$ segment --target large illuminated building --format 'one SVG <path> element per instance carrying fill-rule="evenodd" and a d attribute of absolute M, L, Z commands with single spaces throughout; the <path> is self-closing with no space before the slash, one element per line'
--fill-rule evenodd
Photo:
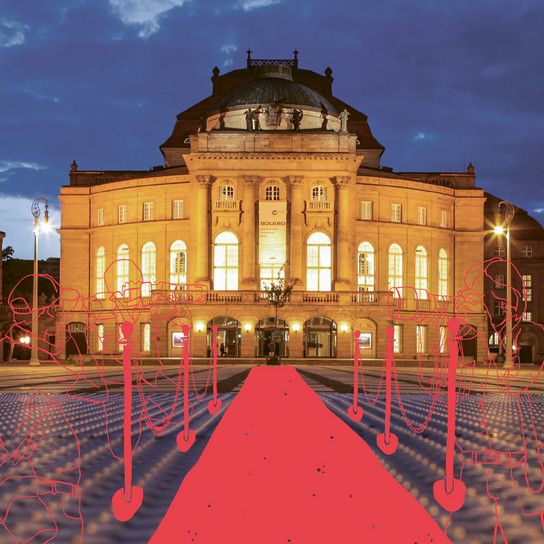
<path fill-rule="evenodd" d="M 285 60 L 251 59 L 248 52 L 247 67 L 222 74 L 214 67 L 212 94 L 178 115 L 172 134 L 160 147 L 165 165 L 148 171 L 83 171 L 73 162 L 69 185 L 61 188 L 61 283 L 64 289 L 75 289 L 102 309 L 92 326 L 88 347 L 81 340 L 88 321 L 82 306 L 74 305 L 70 313 L 68 355 L 78 349 L 119 353 L 118 308 L 113 318 L 111 310 L 129 300 L 128 282 L 147 282 L 140 288 L 146 308 L 134 318 L 142 356 L 179 356 L 182 349 L 181 324 L 192 314 L 191 350 L 196 358 L 210 354 L 212 324 L 218 327 L 218 345 L 224 345 L 225 355 L 246 360 L 259 359 L 273 352 L 292 359 L 351 358 L 354 351 L 354 331 L 359 330 L 363 359 L 383 358 L 386 344 L 386 328 L 394 325 L 396 360 L 431 360 L 443 344 L 445 330 L 420 317 L 439 303 L 448 316 L 455 310 L 447 298 L 466 288 L 466 272 L 484 259 L 484 191 L 476 187 L 473 167 L 461 173 L 398 172 L 379 164 L 384 148 L 373 136 L 365 115 L 333 95 L 331 68 L 322 75 L 299 67 L 297 58 Z M 263 293 L 266 283 L 280 276 L 294 287 L 288 302 L 276 312 Z M 487 338 L 486 314 L 480 304 L 470 309 L 470 325 Z M 484 360 L 487 342 L 477 339 L 464 342 L 465 356 Z M 474 273 L 469 286 L 481 294 L 483 279 Z M 167 319 L 177 300 L 185 318 Z M 208 289 L 201 299 L 196 283 Z M 392 295 L 390 288 L 411 286 Z"/>

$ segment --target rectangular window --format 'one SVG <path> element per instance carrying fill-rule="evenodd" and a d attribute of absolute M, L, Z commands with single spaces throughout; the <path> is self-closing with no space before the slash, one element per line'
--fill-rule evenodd
<path fill-rule="evenodd" d="M 494 315 L 497 316 L 502 316 L 504 313 L 503 301 L 499 300 L 495 300 L 494 303 Z"/>
<path fill-rule="evenodd" d="M 443 228 L 447 228 L 447 211 L 443 210 L 441 210 L 440 213 L 440 227 Z"/>
<path fill-rule="evenodd" d="M 439 348 L 440 353 L 445 353 L 447 350 L 447 327 L 445 326 L 440 326 Z"/>
<path fill-rule="evenodd" d="M 364 220 L 372 220 L 373 212 L 373 202 L 371 201 L 362 201 L 361 204 L 361 219 Z"/>
<path fill-rule="evenodd" d="M 391 221 L 394 222 L 401 222 L 402 218 L 402 204 L 392 203 L 391 206 Z"/>
<path fill-rule="evenodd" d="M 118 222 L 121 223 L 125 223 L 127 220 L 127 205 L 120 205 L 118 209 Z"/>
<path fill-rule="evenodd" d="M 525 294 L 524 301 L 528 302 L 532 302 L 532 275 L 523 275 L 522 277 L 525 288 Z"/>
<path fill-rule="evenodd" d="M 427 333 L 427 325 L 416 325 L 416 353 L 421 354 L 426 353 Z"/>
<path fill-rule="evenodd" d="M 150 351 L 151 338 L 150 331 L 151 333 L 151 328 L 149 323 L 147 323 L 143 326 L 142 337 L 142 349 L 145 353 Z"/>
<path fill-rule="evenodd" d="M 172 203 L 172 218 L 175 219 L 180 219 L 184 217 L 184 200 L 173 200 Z"/>
<path fill-rule="evenodd" d="M 418 207 L 418 224 L 421 225 L 426 225 L 427 223 L 427 208 L 425 207 Z"/>
<path fill-rule="evenodd" d="M 494 255 L 498 257 L 504 257 L 505 255 L 505 250 L 504 246 L 496 246 L 494 249 Z"/>
<path fill-rule="evenodd" d="M 278 280 L 284 279 L 285 275 L 284 270 L 284 265 L 276 264 L 261 264 L 260 267 L 260 288 L 263 292 L 265 287 L 269 287 L 277 284 Z"/>
<path fill-rule="evenodd" d="M 496 274 L 494 278 L 495 284 L 494 288 L 495 287 L 497 289 L 504 289 L 505 287 L 505 278 L 504 274 Z"/>
<path fill-rule="evenodd" d="M 152 202 L 145 202 L 143 205 L 143 219 L 144 221 L 153 220 L 154 218 L 154 203 Z"/>
<path fill-rule="evenodd" d="M 522 247 L 522 257 L 527 258 L 533 257 L 532 256 L 532 246 L 527 245 Z"/>
<path fill-rule="evenodd" d="M 525 312 L 523 315 L 523 321 L 532 321 L 532 312 Z"/>
<path fill-rule="evenodd" d="M 394 345 L 394 353 L 401 353 L 402 351 L 402 325 L 394 325 L 394 336 L 393 338 L 394 342 L 393 347 Z"/>
<path fill-rule="evenodd" d="M 97 211 L 97 222 L 98 226 L 100 226 L 104 225 L 104 210 L 103 208 L 99 208 Z"/>
<path fill-rule="evenodd" d="M 104 339 L 104 325 L 102 324 L 98 324 L 97 327 L 97 349 L 98 353 L 103 351 Z"/>
<path fill-rule="evenodd" d="M 118 324 L 118 342 L 119 350 L 122 351 L 124 346 L 124 341 L 125 339 L 122 331 L 121 324 Z"/>

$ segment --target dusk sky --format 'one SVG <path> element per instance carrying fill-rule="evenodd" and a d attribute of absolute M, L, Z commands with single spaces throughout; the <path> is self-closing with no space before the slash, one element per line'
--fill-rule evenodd
<path fill-rule="evenodd" d="M 544 31 L 544 2 L 540 0 L 314 0 L 310 1 L 282 0 L 2 0 L 0 11 L 0 230 L 6 232 L 5 245 L 13 245 L 17 258 L 33 258 L 31 202 L 38 197 L 48 198 L 54 226 L 60 227 L 59 186 L 69 183 L 70 163 L 75 159 L 81 170 L 145 170 L 164 163 L 158 146 L 170 136 L 177 114 L 212 93 L 210 79 L 214 65 L 223 72 L 245 67 L 246 49 L 250 46 L 253 58 L 292 58 L 292 50 L 299 49 L 299 67 L 322 73 L 328 65 L 333 69 L 333 94 L 366 114 L 374 135 L 386 148 L 381 163 L 398 171 L 465 171 L 470 161 L 474 165 L 478 186 L 525 209 L 543 224 L 544 220 Z M 40 239 L 40 258 L 60 255 L 59 234 L 51 233 L 48 240 Z"/>

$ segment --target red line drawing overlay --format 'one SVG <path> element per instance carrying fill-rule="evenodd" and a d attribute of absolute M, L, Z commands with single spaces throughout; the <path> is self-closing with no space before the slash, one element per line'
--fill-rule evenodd
<path fill-rule="evenodd" d="M 189 399 L 190 379 L 198 401 L 203 400 L 211 378 L 214 397 L 208 402 L 208 413 L 217 413 L 222 405 L 217 393 L 217 327 L 212 330 L 211 353 L 205 392 L 199 395 L 196 387 L 189 348 L 192 320 L 188 305 L 190 292 L 192 303 L 205 301 L 206 288 L 197 285 L 179 286 L 166 283 L 154 284 L 145 281 L 137 266 L 130 260 L 125 263 L 141 278 L 114 289 L 107 284 L 107 276 L 121 260 L 111 264 L 104 276 L 105 291 L 86 299 L 75 290 L 60 288 L 50 276 L 39 275 L 53 284 L 57 297 L 34 314 L 26 300 L 10 296 L 9 303 L 15 320 L 4 338 L 16 343 L 20 337 L 31 335 L 32 320 L 56 317 L 57 329 L 67 329 L 67 337 L 53 337 L 46 328 L 40 339 L 40 357 L 53 360 L 64 373 L 58 381 L 63 387 L 61 395 L 52 395 L 40 389 L 27 399 L 14 435 L 0 438 L 0 467 L 17 467 L 17 472 L 0 480 L 1 497 L 10 496 L 0 506 L 0 535 L 16 543 L 54 541 L 60 530 L 83 538 L 83 520 L 81 514 L 81 465 L 79 440 L 63 409 L 63 400 L 72 399 L 99 404 L 103 406 L 110 454 L 124 463 L 124 478 L 112 499 L 113 514 L 120 521 L 128 521 L 142 504 L 144 489 L 132 483 L 132 459 L 146 425 L 156 435 L 163 434 L 172 424 L 182 427 L 177 438 L 178 449 L 184 453 L 194 444 L 196 433 L 190 426 L 193 406 Z M 513 343 L 517 347 L 526 306 L 523 280 L 513 265 L 517 282 L 521 287 L 499 286 L 491 292 L 493 309 L 486 306 L 483 294 L 473 287 L 484 276 L 494 282 L 490 267 L 507 263 L 497 257 L 469 270 L 463 288 L 449 298 L 409 287 L 391 289 L 389 301 L 389 314 L 393 322 L 411 321 L 428 327 L 434 358 L 433 376 L 426 379 L 419 360 L 417 377 L 420 390 L 430 397 L 430 406 L 424 417 L 413 418 L 405 407 L 395 357 L 393 328 L 387 328 L 387 346 L 377 391 L 373 399 L 369 398 L 360 357 L 359 331 L 355 331 L 353 403 L 348 408 L 349 417 L 356 423 L 364 420 L 363 410 L 358 401 L 359 385 L 369 406 L 377 404 L 385 380 L 384 433 L 378 435 L 377 443 L 383 454 L 394 455 L 400 439 L 391 430 L 391 412 L 395 400 L 407 428 L 419 435 L 425 431 L 437 406 L 448 412 L 443 478 L 435 483 L 434 494 L 438 503 L 450 512 L 446 532 L 455 524 L 455 513 L 463 504 L 466 487 L 463 477 L 468 468 L 487 471 L 486 491 L 495 519 L 493 542 L 509 539 L 502 522 L 504 497 L 499 491 L 488 467 L 504 467 L 503 477 L 511 483 L 511 491 L 517 495 L 522 516 L 538 516 L 544 529 L 544 501 L 525 503 L 523 489 L 542 499 L 544 484 L 544 452 L 538 430 L 543 416 L 535 411 L 530 391 L 540 385 L 544 363 L 528 375 L 522 373 L 518 353 L 505 342 L 507 329 L 512 321 Z M 474 382 L 476 361 L 463 355 L 463 342 L 476 338 L 487 347 L 487 331 L 478 330 L 471 324 L 471 314 L 486 312 L 503 352 L 512 356 L 513 364 L 510 368 L 500 367 L 489 352 L 483 364 L 485 371 L 480 383 Z M 109 437 L 108 418 L 109 386 L 121 383 L 109 381 L 104 372 L 104 356 L 115 360 L 123 370 L 124 400 L 123 453 L 117 452 Z M 41 444 L 53 421 L 59 421 L 67 428 L 63 439 L 74 444 L 72 462 L 58 470 L 58 478 L 42 472 L 36 462 Z M 481 395 L 481 436 L 487 443 L 486 449 L 466 450 L 456 436 L 456 413 L 469 395 Z M 497 394 L 514 400 L 523 449 L 508 450 L 491 422 Z M 86 316 L 84 331 L 86 345 L 98 377 L 87 370 L 80 355 L 78 367 L 67 366 L 60 357 L 70 339 L 69 314 L 76 311 Z M 166 323 L 175 323 L 182 328 L 183 348 L 177 376 L 174 380 L 165 373 L 156 332 Z M 158 349 L 157 370 L 145 373 L 142 362 L 140 331 L 136 327 L 143 316 L 151 326 L 152 340 Z M 113 329 L 122 331 L 122 357 L 110 347 L 119 339 L 109 338 L 103 344 L 105 349 L 99 353 L 91 339 L 96 338 L 99 324 L 113 324 Z M 41 528 L 11 523 L 10 513 L 21 506 L 33 511 L 43 511 Z M 153 390 L 159 378 L 168 380 L 176 391 L 170 407 L 164 408 L 153 399 Z M 134 431 L 131 422 L 134 384 L 138 393 L 140 418 L 138 431 Z M 304 391 L 295 388 L 294 409 L 304 414 L 307 400 Z M 106 394 L 99 399 L 77 393 L 82 383 Z M 174 421 L 174 414 L 179 395 L 183 395 L 183 421 Z M 63 495 L 62 513 L 50 508 L 50 498 Z M 492 323 L 496 301 L 503 308 L 503 319 L 498 323 Z M 402 312 L 405 299 L 416 300 L 415 311 Z M 512 305 L 508 305 L 503 297 L 505 289 L 512 289 Z M 164 527 L 152 542 L 170 542 L 164 539 Z M 276 446 L 286 448 L 279 427 Z M 443 328 L 447 324 L 450 334 L 445 349 Z M 152 416 L 151 409 L 160 408 L 160 417 Z M 271 485 L 269 473 L 260 485 Z M 455 474 L 455 461 L 460 464 L 459 475 Z M 372 464 L 365 453 L 361 462 Z M 228 499 L 236 504 L 236 491 Z M 178 495 L 181 502 L 193 497 Z M 265 425 L 266 432 L 275 432 Z"/>

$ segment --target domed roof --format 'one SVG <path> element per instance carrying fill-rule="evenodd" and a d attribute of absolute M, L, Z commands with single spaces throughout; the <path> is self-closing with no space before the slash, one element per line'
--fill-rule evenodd
<path fill-rule="evenodd" d="M 234 108 L 252 105 L 263 105 L 277 102 L 281 104 L 302 107 L 306 106 L 320 110 L 325 106 L 329 114 L 337 116 L 338 112 L 327 99 L 315 91 L 304 85 L 290 80 L 277 77 L 271 77 L 263 79 L 259 79 L 236 88 L 225 95 L 210 108 L 210 112 L 228 108 Z"/>

